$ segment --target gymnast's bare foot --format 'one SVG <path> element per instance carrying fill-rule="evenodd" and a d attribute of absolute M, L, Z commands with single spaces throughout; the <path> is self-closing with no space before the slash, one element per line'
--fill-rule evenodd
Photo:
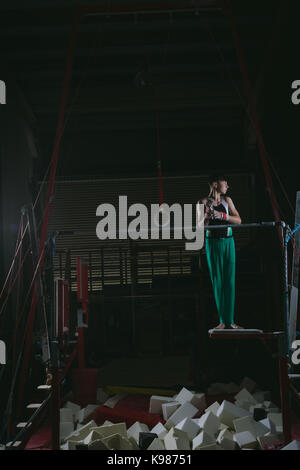
<path fill-rule="evenodd" d="M 213 329 L 225 329 L 225 324 L 224 323 L 221 323 L 216 327 Z"/>
<path fill-rule="evenodd" d="M 244 329 L 244 328 L 234 323 L 229 326 L 233 329 Z"/>

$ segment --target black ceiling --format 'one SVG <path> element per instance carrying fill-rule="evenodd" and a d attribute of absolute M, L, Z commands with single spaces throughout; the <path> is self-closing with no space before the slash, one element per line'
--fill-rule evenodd
<path fill-rule="evenodd" d="M 165 173 L 190 173 L 215 166 L 226 168 L 257 168 L 247 160 L 247 148 L 253 140 L 241 75 L 229 21 L 215 1 L 172 1 L 172 6 L 150 14 L 141 12 L 116 14 L 117 5 L 126 6 L 129 2 L 116 1 L 94 2 L 106 6 L 105 14 L 85 16 L 80 23 L 75 50 L 71 83 L 60 153 L 58 176 L 156 174 L 156 160 L 160 154 Z M 28 1 L 20 6 L 11 0 L 7 5 L 1 4 L 0 27 L 0 50 L 5 73 L 15 81 L 36 118 L 34 130 L 39 154 L 38 167 L 41 175 L 48 165 L 52 151 L 62 90 L 62 86 L 76 2 L 58 1 Z M 233 0 L 232 4 L 251 82 L 255 93 L 258 111 L 269 152 L 274 157 L 274 165 L 280 165 L 280 154 L 292 126 L 296 129 L 295 118 L 296 110 L 290 104 L 290 83 L 297 77 L 292 58 L 297 49 L 293 41 L 297 36 L 291 26 L 295 12 L 278 1 L 244 2 Z M 152 1 L 160 10 L 165 3 Z M 177 5 L 186 6 L 186 11 L 178 11 Z M 138 1 L 140 6 L 150 2 Z M 273 98 L 277 89 L 277 101 Z"/>

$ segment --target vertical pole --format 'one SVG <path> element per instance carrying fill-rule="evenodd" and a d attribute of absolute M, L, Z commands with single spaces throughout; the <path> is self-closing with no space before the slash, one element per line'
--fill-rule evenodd
<path fill-rule="evenodd" d="M 137 258 L 136 245 L 130 240 L 129 244 L 130 248 L 130 256 L 131 278 L 131 307 L 132 329 L 132 343 L 133 351 L 136 352 L 137 345 L 136 330 L 136 294 L 137 272 Z"/>
<path fill-rule="evenodd" d="M 81 311 L 82 321 L 83 323 L 86 318 L 86 308 L 85 297 L 86 295 L 85 282 L 89 282 L 83 270 L 83 265 L 79 257 L 76 261 L 77 283 L 77 300 L 78 304 L 79 312 Z M 84 327 L 80 325 L 77 329 L 78 333 L 78 356 L 79 368 L 85 368 L 85 358 L 84 352 L 85 348 L 84 341 Z"/>
<path fill-rule="evenodd" d="M 282 224 L 282 234 L 284 242 L 283 259 L 283 275 L 284 289 L 283 296 L 284 294 L 283 303 L 283 313 L 284 317 L 283 319 L 284 323 L 285 339 L 285 343 L 286 353 L 289 358 L 290 352 L 289 326 L 289 298 L 288 275 L 288 254 L 287 247 L 288 243 L 287 238 L 287 230 L 288 228 L 283 221 Z"/>
<path fill-rule="evenodd" d="M 58 365 L 56 359 L 52 369 L 52 400 L 51 404 L 52 438 L 52 450 L 60 450 L 60 387 L 59 370 Z M 53 349 L 57 349 L 59 345 L 55 344 Z M 57 354 L 57 350 L 54 354 Z"/>
<path fill-rule="evenodd" d="M 288 279 L 288 268 L 287 237 L 287 230 L 288 228 L 284 222 L 281 222 L 283 245 L 283 314 L 284 332 L 279 337 L 279 375 L 280 387 L 281 405 L 283 425 L 284 444 L 287 445 L 291 440 L 291 426 L 290 407 L 289 384 L 289 356 L 290 352 L 289 337 L 289 302 Z"/>
<path fill-rule="evenodd" d="M 292 440 L 291 433 L 291 426 L 290 405 L 289 388 L 288 365 L 288 359 L 284 351 L 284 345 L 278 347 L 283 349 L 279 356 L 279 372 L 280 390 L 281 406 L 283 426 L 284 445 L 287 445 Z M 284 338 L 283 336 L 279 338 L 279 341 L 284 343 Z"/>
<path fill-rule="evenodd" d="M 90 291 L 92 294 L 93 290 L 93 275 L 92 258 L 92 252 L 89 252 L 89 273 L 90 287 Z"/>
<path fill-rule="evenodd" d="M 120 284 L 123 288 L 124 285 L 123 272 L 123 254 L 121 246 L 119 249 L 119 264 L 120 280 Z"/>
<path fill-rule="evenodd" d="M 84 347 L 85 349 L 84 342 L 84 329 L 83 327 L 79 327 L 78 330 L 78 362 L 79 368 L 85 368 Z"/>

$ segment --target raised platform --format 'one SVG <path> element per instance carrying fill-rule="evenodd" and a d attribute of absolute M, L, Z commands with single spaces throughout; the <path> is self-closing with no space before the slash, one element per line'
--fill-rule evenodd
<path fill-rule="evenodd" d="M 249 339 L 257 338 L 260 339 L 270 339 L 275 338 L 282 334 L 282 332 L 265 332 L 259 329 L 211 329 L 207 331 L 211 339 L 221 338 L 223 339 L 227 338 L 242 339 L 240 338 Z"/>
<path fill-rule="evenodd" d="M 210 329 L 209 332 L 210 334 L 214 333 L 221 334 L 235 333 L 244 334 L 252 334 L 254 333 L 259 334 L 263 333 L 263 330 L 257 329 L 236 329 L 230 328 L 228 329 Z"/>

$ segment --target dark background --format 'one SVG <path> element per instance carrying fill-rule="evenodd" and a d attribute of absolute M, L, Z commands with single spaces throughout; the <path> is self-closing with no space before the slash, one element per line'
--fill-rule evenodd
<path fill-rule="evenodd" d="M 217 1 L 191 1 L 172 2 L 171 14 L 169 4 L 165 12 L 146 14 L 113 14 L 113 7 L 129 2 L 95 2 L 106 7 L 106 15 L 84 17 L 79 27 L 73 63 L 73 69 L 60 147 L 57 180 L 74 180 L 94 178 L 156 177 L 157 173 L 157 159 L 161 159 L 163 176 L 189 176 L 221 171 L 229 175 L 247 173 L 255 175 L 256 220 L 274 220 L 254 129 L 249 116 L 248 104 L 229 20 L 223 13 Z M 14 251 L 21 207 L 34 199 L 51 161 L 74 11 L 78 3 L 69 1 L 37 1 L 0 3 L 0 79 L 6 82 L 7 104 L 0 107 L 1 205 L 1 277 L 6 276 Z M 292 1 L 233 1 L 232 7 L 249 77 L 279 208 L 281 219 L 294 226 L 296 192 L 299 188 L 298 179 L 300 106 L 293 105 L 291 83 L 300 78 L 298 43 L 299 5 Z M 274 285 L 269 284 L 269 312 L 277 305 L 273 327 L 278 326 L 280 314 L 280 269 L 278 244 L 274 240 L 264 246 L 269 264 L 274 261 L 275 270 L 264 274 Z M 11 318 L 1 325 L 6 330 L 14 329 Z M 265 371 L 270 367 L 268 363 L 258 373 L 260 380 L 264 379 Z M 187 6 L 185 12 L 175 11 L 177 7 Z M 250 366 L 252 356 L 244 351 Z M 242 364 L 236 375 L 242 379 Z M 228 348 L 228 361 L 233 352 Z M 37 220 L 41 220 L 42 213 L 37 213 Z M 153 1 L 159 8 L 162 2 Z"/>
<path fill-rule="evenodd" d="M 172 2 L 173 12 L 146 14 L 112 14 L 117 5 L 128 5 L 128 2 L 95 2 L 106 7 L 107 14 L 99 16 L 86 16 L 79 25 L 56 177 L 60 179 L 157 176 L 157 159 L 161 159 L 163 176 L 205 174 L 215 170 L 227 173 L 254 172 L 256 179 L 257 211 L 260 217 L 272 217 L 261 161 L 253 128 L 229 19 L 223 12 L 220 3 L 212 1 Z M 52 156 L 67 56 L 70 43 L 72 20 L 78 2 L 34 2 L 1 4 L 0 29 L 1 79 L 6 81 L 7 104 L 1 108 L 1 187 L 3 254 L 10 259 L 20 207 L 36 195 L 39 182 L 44 178 Z M 292 83 L 300 74 L 297 56 L 297 14 L 299 8 L 296 2 L 244 2 L 232 1 L 232 7 L 256 106 L 259 123 L 268 157 L 281 218 L 293 225 L 298 176 L 297 172 L 299 107 L 291 104 Z M 176 5 L 187 7 L 185 12 L 176 11 Z M 9 266 L 5 258 L 3 275 Z"/>

